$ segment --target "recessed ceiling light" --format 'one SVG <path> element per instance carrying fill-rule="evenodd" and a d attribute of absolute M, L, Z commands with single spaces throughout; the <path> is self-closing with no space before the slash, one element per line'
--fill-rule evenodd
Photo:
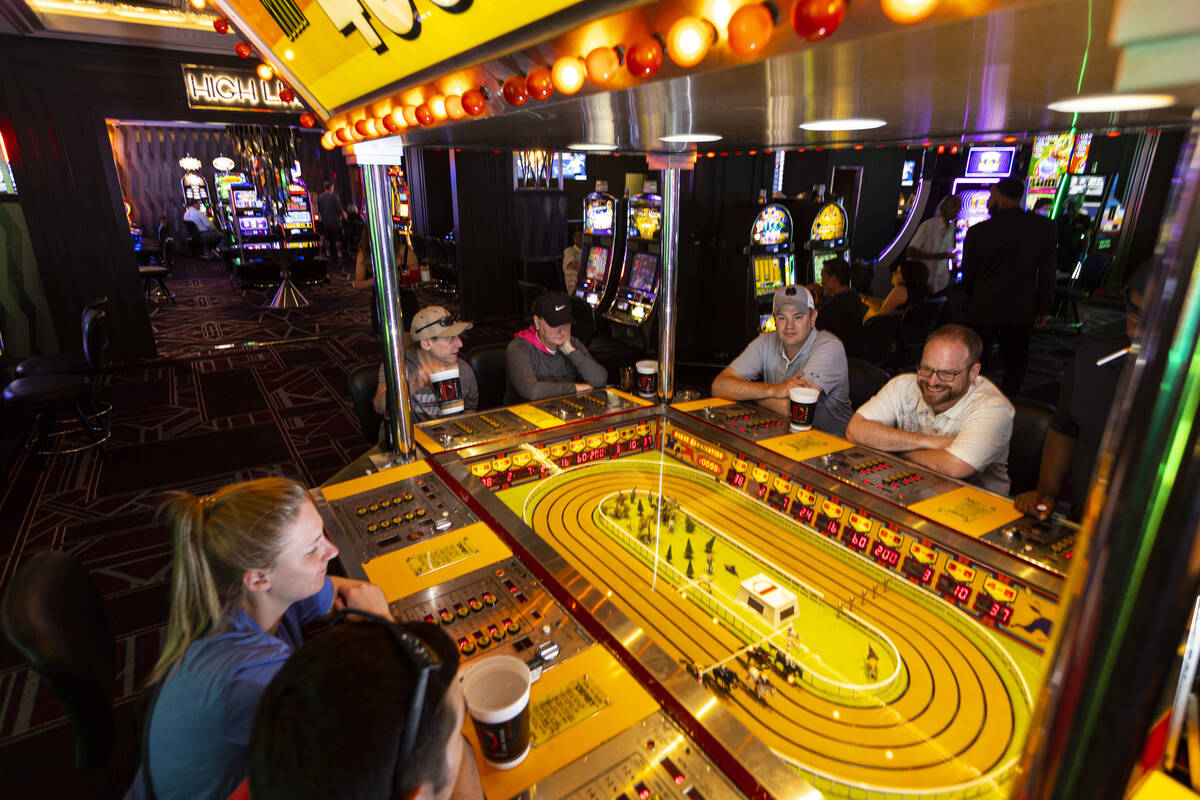
<path fill-rule="evenodd" d="M 573 143 L 568 145 L 568 149 L 580 151 L 615 151 L 618 147 L 612 144 L 594 143 Z"/>
<path fill-rule="evenodd" d="M 671 135 L 659 137 L 659 140 L 666 143 L 688 143 L 713 142 L 721 140 L 722 136 L 714 134 L 694 133 L 684 134 Z"/>
<path fill-rule="evenodd" d="M 866 118 L 847 118 L 845 119 L 837 119 L 815 120 L 803 123 L 799 127 L 806 130 L 815 131 L 851 131 L 871 129 L 881 127 L 887 124 L 885 120 Z"/>
<path fill-rule="evenodd" d="M 1098 113 L 1143 110 L 1162 108 L 1174 104 L 1176 100 L 1174 96 L 1166 94 L 1100 94 L 1074 97 L 1050 103 L 1047 108 L 1054 111 L 1069 113 Z"/>

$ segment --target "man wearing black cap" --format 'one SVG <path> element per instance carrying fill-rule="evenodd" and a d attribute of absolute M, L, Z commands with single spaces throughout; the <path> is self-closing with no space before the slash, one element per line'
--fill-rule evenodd
<path fill-rule="evenodd" d="M 842 437 L 852 413 L 848 388 L 848 367 L 843 344 L 831 333 L 814 329 L 817 315 L 811 295 L 805 287 L 794 285 L 779 288 L 775 293 L 772 307 L 777 330 L 764 333 L 752 340 L 739 356 L 717 376 L 712 385 L 713 396 L 731 400 L 756 400 L 762 406 L 785 417 L 789 415 L 789 389 L 801 386 L 818 389 L 821 393 L 815 408 L 814 428 Z"/>
<path fill-rule="evenodd" d="M 1046 218 L 1023 211 L 1020 206 L 1024 183 L 1014 178 L 1005 178 L 992 186 L 988 203 L 990 218 L 968 229 L 963 248 L 963 285 L 969 299 L 966 322 L 979 333 L 983 346 L 983 370 L 987 369 L 992 343 L 999 342 L 1005 373 L 999 389 L 1008 397 L 1015 396 L 1021 387 L 1027 366 L 1029 342 L 1034 325 L 1044 320 L 1050 307 L 1053 293 L 1057 237 L 1055 224 Z"/>
<path fill-rule="evenodd" d="M 608 371 L 593 358 L 582 343 L 571 335 L 572 314 L 569 297 L 560 291 L 545 292 L 535 300 L 532 311 L 534 324 L 516 334 L 506 349 L 507 387 L 504 399 L 505 405 L 588 390 L 605 386 Z"/>

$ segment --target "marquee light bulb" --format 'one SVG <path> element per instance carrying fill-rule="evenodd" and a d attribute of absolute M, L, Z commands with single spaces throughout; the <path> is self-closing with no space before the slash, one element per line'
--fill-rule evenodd
<path fill-rule="evenodd" d="M 273 67 L 262 61 L 256 68 L 256 72 L 259 78 L 264 81 L 271 81 L 275 75 Z"/>
<path fill-rule="evenodd" d="M 555 89 L 565 95 L 573 95 L 582 88 L 586 73 L 586 68 L 583 60 L 575 56 L 565 56 L 560 58 L 554 63 L 552 71 L 552 79 Z"/>
<path fill-rule="evenodd" d="M 682 67 L 687 68 L 699 64 L 706 56 L 711 46 L 716 40 L 716 31 L 712 24 L 706 19 L 685 16 L 676 21 L 669 30 L 667 36 L 667 52 L 673 62 Z"/>
<path fill-rule="evenodd" d="M 759 52 L 769 42 L 776 20 L 770 8 L 764 3 L 751 3 L 738 9 L 729 20 L 727 31 L 730 48 L 738 55 L 749 56 Z"/>
<path fill-rule="evenodd" d="M 604 86 L 611 82 L 622 62 L 622 54 L 617 48 L 601 46 L 594 49 L 587 54 L 585 61 L 587 76 L 594 83 L 599 86 Z"/>
<path fill-rule="evenodd" d="M 207 4 L 206 0 L 189 0 L 189 4 L 194 10 L 199 11 L 203 11 Z"/>
<path fill-rule="evenodd" d="M 403 116 L 407 125 L 411 127 L 419 124 L 416 114 L 416 106 L 410 104 L 403 107 Z"/>
<path fill-rule="evenodd" d="M 377 118 L 376 125 L 377 130 L 383 129 L 390 133 L 396 133 L 401 129 L 401 125 L 397 124 L 392 114 L 390 113 Z"/>
<path fill-rule="evenodd" d="M 408 124 L 405 118 L 403 107 L 395 107 L 389 115 L 389 118 L 396 127 L 394 130 L 399 131 L 408 126 Z"/>
<path fill-rule="evenodd" d="M 434 95 L 426 102 L 435 120 L 444 120 L 448 118 L 448 113 L 446 107 L 446 98 L 441 95 Z"/>
<path fill-rule="evenodd" d="M 938 4 L 939 0 L 880 0 L 881 8 L 886 16 L 892 21 L 899 24 L 911 24 L 921 21 L 930 15 Z"/>
<path fill-rule="evenodd" d="M 457 120 L 462 119 L 466 114 L 460 95 L 455 94 L 446 96 L 444 104 L 446 113 L 450 119 Z"/>

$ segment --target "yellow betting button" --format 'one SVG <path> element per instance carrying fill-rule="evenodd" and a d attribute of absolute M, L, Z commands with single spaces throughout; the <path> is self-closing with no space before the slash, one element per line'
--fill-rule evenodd
<path fill-rule="evenodd" d="M 464 639 L 460 645 L 460 652 L 464 655 L 469 655 L 473 653 L 476 648 L 474 643 L 469 639 Z"/>
<path fill-rule="evenodd" d="M 426 509 L 422 507 L 418 507 L 414 512 L 416 516 L 420 517 L 426 515 Z"/>
<path fill-rule="evenodd" d="M 506 637 L 506 633 L 498 628 L 491 631 L 491 638 L 494 642 L 499 643 Z"/>
<path fill-rule="evenodd" d="M 491 643 L 490 638 L 481 636 L 476 639 L 476 643 L 479 649 L 485 649 L 489 647 Z"/>
<path fill-rule="evenodd" d="M 471 610 L 476 611 L 480 611 L 483 607 L 483 603 L 479 599 L 472 597 L 468 602 Z"/>
<path fill-rule="evenodd" d="M 455 617 L 453 613 L 448 610 L 443 609 L 439 615 L 440 618 L 443 623 L 449 625 L 454 621 Z"/>
<path fill-rule="evenodd" d="M 468 607 L 460 605 L 456 607 L 456 611 L 457 615 L 461 618 L 465 618 L 470 613 Z"/>
<path fill-rule="evenodd" d="M 519 633 L 521 629 L 519 623 L 514 620 L 508 620 L 506 626 L 506 628 L 509 634 L 515 634 Z"/>

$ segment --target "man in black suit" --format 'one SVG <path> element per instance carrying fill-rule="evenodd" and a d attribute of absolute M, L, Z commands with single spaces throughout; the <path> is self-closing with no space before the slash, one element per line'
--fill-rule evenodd
<path fill-rule="evenodd" d="M 1054 221 L 1026 212 L 1020 207 L 1025 184 L 1014 178 L 1005 178 L 992 186 L 988 203 L 990 218 L 968 229 L 963 248 L 963 284 L 969 300 L 966 322 L 979 333 L 983 343 L 983 367 L 986 371 L 992 344 L 998 341 L 1004 365 L 1004 375 L 1000 387 L 1005 396 L 1013 397 L 1020 391 L 1028 361 L 1029 343 L 1034 325 L 1043 323 L 1052 301 L 1056 258 L 1057 234 Z"/>

